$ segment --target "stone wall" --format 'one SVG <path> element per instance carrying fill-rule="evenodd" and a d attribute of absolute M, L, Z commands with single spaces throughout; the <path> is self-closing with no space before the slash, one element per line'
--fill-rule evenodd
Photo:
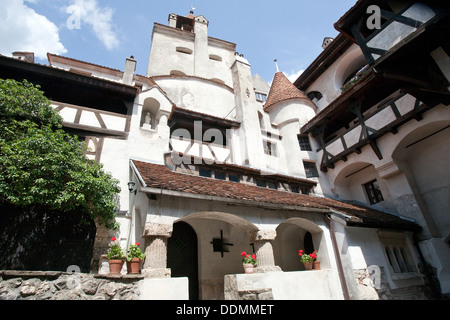
<path fill-rule="evenodd" d="M 224 283 L 224 299 L 227 300 L 274 300 L 271 288 L 251 289 L 239 290 L 238 285 L 238 281 L 236 275 L 226 275 Z"/>
<path fill-rule="evenodd" d="M 41 271 L 14 271 L 6 270 L 0 272 L 0 300 L 139 300 L 141 287 L 143 279 L 143 275 L 122 275 L 114 276 L 79 273 L 72 273 L 49 271 L 45 272 Z"/>
<path fill-rule="evenodd" d="M 381 274 L 379 279 L 380 283 L 376 286 L 371 278 L 367 269 L 360 269 L 354 270 L 354 273 L 360 297 L 358 298 L 361 300 L 426 300 L 430 299 L 429 289 L 424 285 L 409 285 L 404 287 L 392 289 L 387 281 L 384 268 L 380 266 L 380 270 Z"/>

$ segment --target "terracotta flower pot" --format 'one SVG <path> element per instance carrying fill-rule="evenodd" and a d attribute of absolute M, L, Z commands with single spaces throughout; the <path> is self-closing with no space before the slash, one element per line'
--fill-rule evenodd
<path fill-rule="evenodd" d="M 313 264 L 312 260 L 311 262 L 303 262 L 304 266 L 306 270 L 312 270 Z"/>
<path fill-rule="evenodd" d="M 138 258 L 132 258 L 131 260 L 127 261 L 127 273 L 130 274 L 139 274 L 143 260 Z"/>
<path fill-rule="evenodd" d="M 124 260 L 122 259 L 110 259 L 112 260 L 108 260 L 109 264 L 109 270 L 110 270 L 109 274 L 121 274 L 121 270 L 123 266 L 124 262 Z"/>
<path fill-rule="evenodd" d="M 317 260 L 313 262 L 313 269 L 316 270 L 320 270 L 320 261 L 317 261 Z"/>
<path fill-rule="evenodd" d="M 253 273 L 254 271 L 254 265 L 252 264 L 243 264 L 245 274 L 246 273 Z"/>

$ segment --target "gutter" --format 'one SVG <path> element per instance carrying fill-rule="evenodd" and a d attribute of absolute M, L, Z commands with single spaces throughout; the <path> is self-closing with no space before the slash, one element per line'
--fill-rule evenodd
<path fill-rule="evenodd" d="M 141 186 L 146 187 L 146 185 L 143 178 L 142 177 L 131 159 L 129 162 L 132 169 L 134 173 L 139 181 L 140 185 L 139 189 L 141 189 Z"/>
<path fill-rule="evenodd" d="M 338 270 L 341 286 L 345 300 L 350 300 L 350 297 L 348 288 L 345 276 L 339 251 L 339 249 L 336 238 L 333 220 L 330 215 L 329 213 L 326 217 L 325 217 L 329 224 L 330 232 L 333 244 L 333 248 L 335 253 Z M 336 213 L 340 213 L 338 212 L 336 211 Z M 330 210 L 333 211 L 335 210 Z M 346 214 L 341 214 L 344 215 Z"/>

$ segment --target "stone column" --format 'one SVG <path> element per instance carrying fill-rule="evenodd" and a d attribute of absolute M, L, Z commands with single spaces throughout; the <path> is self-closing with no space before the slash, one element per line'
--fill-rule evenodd
<path fill-rule="evenodd" d="M 155 278 L 163 278 L 170 277 L 171 272 L 169 268 L 167 268 L 167 239 L 172 235 L 172 225 L 159 224 L 153 223 L 146 223 L 144 229 L 143 236 L 145 240 L 145 258 L 142 270 L 142 274 L 146 277 Z"/>
<path fill-rule="evenodd" d="M 256 272 L 277 271 L 281 271 L 280 267 L 275 265 L 272 243 L 276 236 L 276 230 L 261 230 L 256 233 L 254 241 L 255 251 L 257 263 Z"/>

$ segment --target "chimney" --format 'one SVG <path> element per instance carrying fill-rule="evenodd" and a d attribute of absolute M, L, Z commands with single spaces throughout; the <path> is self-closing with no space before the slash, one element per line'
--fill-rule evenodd
<path fill-rule="evenodd" d="M 132 55 L 131 57 L 126 59 L 125 70 L 124 70 L 122 82 L 125 84 L 130 85 L 132 85 L 137 62 Z"/>

